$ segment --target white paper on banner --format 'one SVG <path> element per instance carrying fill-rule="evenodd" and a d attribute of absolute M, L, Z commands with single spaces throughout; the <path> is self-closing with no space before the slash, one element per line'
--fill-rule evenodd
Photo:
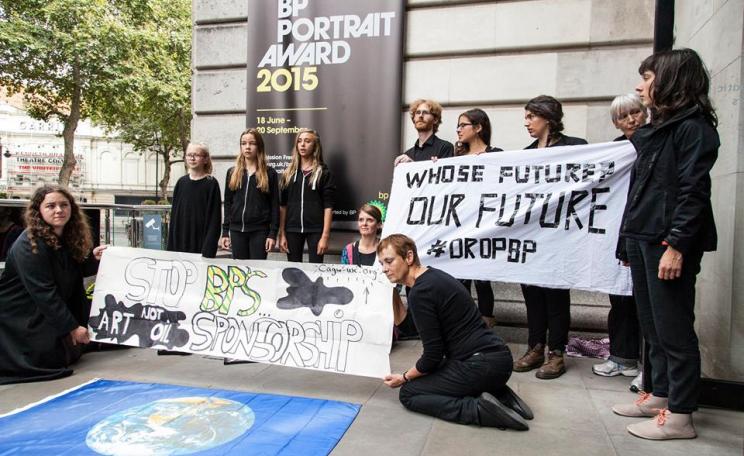
<path fill-rule="evenodd" d="M 637 152 L 628 141 L 491 153 L 404 164 L 396 166 L 383 236 L 400 232 L 415 240 L 422 263 L 441 269 L 458 278 L 510 282 L 629 295 L 633 292 L 629 268 L 622 266 L 615 257 L 619 230 L 628 191 L 630 172 Z"/>
<path fill-rule="evenodd" d="M 392 335 L 392 286 L 379 270 L 362 266 L 217 259 L 206 259 L 197 254 L 191 254 L 140 249 L 110 247 L 105 251 L 97 276 L 89 323 L 93 340 L 140 347 L 149 347 L 248 360 L 273 364 L 380 378 L 390 373 L 389 357 Z"/>

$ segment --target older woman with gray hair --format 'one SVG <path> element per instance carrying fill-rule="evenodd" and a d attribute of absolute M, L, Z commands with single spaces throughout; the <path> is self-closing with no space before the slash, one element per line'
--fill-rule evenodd
<path fill-rule="evenodd" d="M 593 374 L 609 377 L 621 375 L 636 378 L 632 381 L 630 389 L 636 392 L 642 388 L 642 376 L 638 368 L 638 360 L 640 356 L 640 330 L 635 302 L 633 296 L 609 295 L 611 306 L 608 316 L 608 330 L 610 342 L 610 356 L 606 362 L 592 366 Z M 629 140 L 636 130 L 647 122 L 647 111 L 636 93 L 617 96 L 612 102 L 610 108 L 611 119 L 616 128 L 624 133 L 614 141 Z"/>

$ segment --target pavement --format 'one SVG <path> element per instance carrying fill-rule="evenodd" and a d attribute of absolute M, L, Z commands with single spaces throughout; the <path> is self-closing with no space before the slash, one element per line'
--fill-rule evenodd
<path fill-rule="evenodd" d="M 95 378 L 159 383 L 280 394 L 347 401 L 362 404 L 361 411 L 332 454 L 353 456 L 380 455 L 572 455 L 712 455 L 719 456 L 744 454 L 744 412 L 702 408 L 693 417 L 699 437 L 693 440 L 656 442 L 639 439 L 627 433 L 624 427 L 638 420 L 615 415 L 610 411 L 613 403 L 633 401 L 636 396 L 628 391 L 629 377 L 604 378 L 591 374 L 591 366 L 597 359 L 568 358 L 568 373 L 556 380 L 538 380 L 533 373 L 514 373 L 508 384 L 532 406 L 535 416 L 527 433 L 453 424 L 405 410 L 398 401 L 396 392 L 375 379 L 260 364 L 223 365 L 221 360 L 200 356 L 157 356 L 155 350 L 131 348 L 86 354 L 75 367 L 75 372 L 71 377 L 49 382 L 0 386 L 0 414 L 42 399 Z M 391 355 L 392 372 L 400 372 L 413 365 L 421 352 L 420 341 L 405 341 L 394 346 Z M 525 345 L 510 344 L 513 354 L 523 353 Z"/>

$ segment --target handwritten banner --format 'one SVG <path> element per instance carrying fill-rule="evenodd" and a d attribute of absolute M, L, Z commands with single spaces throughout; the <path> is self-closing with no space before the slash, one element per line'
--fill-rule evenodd
<path fill-rule="evenodd" d="M 415 240 L 423 263 L 444 270 L 458 278 L 489 280 L 539 285 L 556 288 L 570 288 L 628 295 L 633 291 L 628 268 L 622 266 L 615 258 L 617 239 L 628 190 L 630 172 L 636 153 L 629 141 L 493 153 L 406 164 L 396 167 L 383 236 L 394 233 L 406 234 Z"/>
<path fill-rule="evenodd" d="M 389 356 L 392 334 L 392 287 L 385 276 L 376 269 L 362 266 L 206 259 L 200 255 L 129 248 L 110 247 L 105 251 L 97 276 L 89 323 L 93 340 L 140 347 L 148 347 L 248 360 L 280 365 L 379 378 L 390 372 Z"/>

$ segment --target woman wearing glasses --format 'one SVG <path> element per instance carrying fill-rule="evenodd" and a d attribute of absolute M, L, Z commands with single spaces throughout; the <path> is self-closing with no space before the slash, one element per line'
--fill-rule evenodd
<path fill-rule="evenodd" d="M 489 117 L 483 110 L 476 108 L 464 112 L 459 116 L 456 130 L 458 138 L 455 150 L 456 156 L 477 155 L 488 152 L 502 151 L 502 149 L 491 147 L 490 143 L 492 131 Z M 494 296 L 490 281 L 474 280 L 478 301 L 478 305 L 481 316 L 488 328 L 495 327 L 496 321 L 493 315 L 494 307 Z M 470 293 L 472 280 L 460 280 Z"/>
<path fill-rule="evenodd" d="M 220 233 L 221 209 L 221 198 L 219 185 L 216 179 L 211 176 L 212 168 L 211 158 L 207 146 L 203 144 L 189 144 L 185 156 L 188 173 L 177 181 L 174 191 L 168 233 L 167 250 L 177 252 L 200 253 L 207 258 L 215 258 Z"/>
<path fill-rule="evenodd" d="M 539 368 L 535 377 L 542 379 L 554 379 L 565 373 L 564 354 L 570 326 L 570 290 L 549 288 L 531 285 L 521 285 L 527 309 L 528 331 L 528 351 L 514 363 L 514 371 L 524 372 Z M 587 144 L 585 139 L 563 135 L 563 113 L 561 103 L 553 97 L 542 95 L 531 99 L 525 106 L 524 124 L 530 136 L 536 140 L 525 149 L 528 149 Z M 545 354 L 546 342 L 548 350 L 547 360 Z"/>

